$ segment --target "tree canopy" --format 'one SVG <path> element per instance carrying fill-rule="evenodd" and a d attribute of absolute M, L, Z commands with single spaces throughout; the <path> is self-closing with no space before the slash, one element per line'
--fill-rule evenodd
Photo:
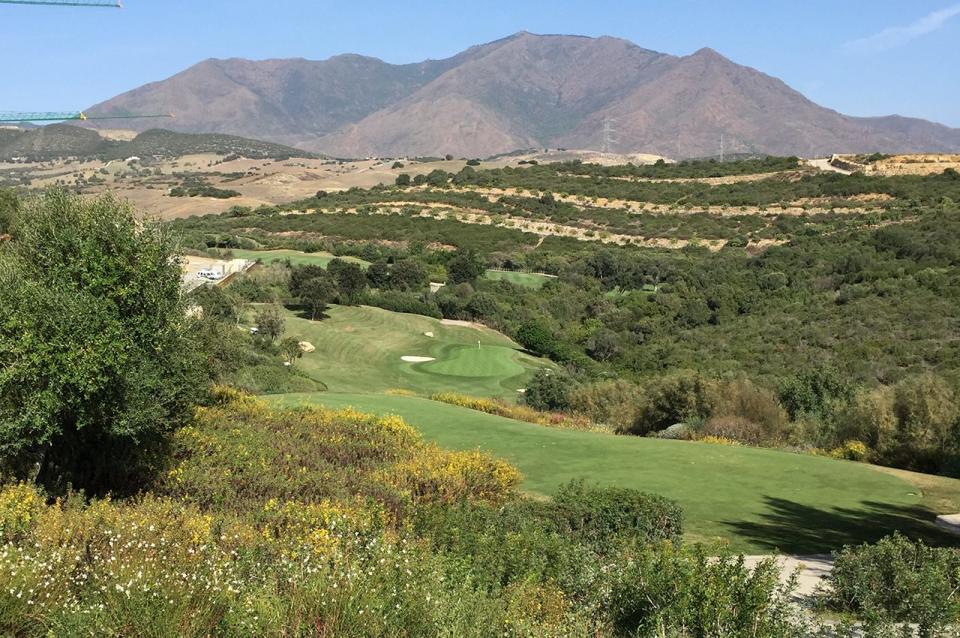
<path fill-rule="evenodd" d="M 61 191 L 52 191 L 27 203 L 15 222 L 14 240 L 0 246 L 0 464 L 5 474 L 22 479 L 33 478 L 56 493 L 71 485 L 93 492 L 121 490 L 148 469 L 172 431 L 184 423 L 204 386 L 199 353 L 180 293 L 181 271 L 172 236 L 160 225 L 138 222 L 129 206 L 108 195 L 89 202 Z"/>

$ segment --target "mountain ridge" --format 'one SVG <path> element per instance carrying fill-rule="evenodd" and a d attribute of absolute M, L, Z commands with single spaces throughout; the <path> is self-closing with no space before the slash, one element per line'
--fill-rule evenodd
<path fill-rule="evenodd" d="M 178 118 L 172 126 L 177 131 L 221 133 L 258 138 L 340 157 L 422 155 L 491 156 L 524 147 L 601 148 L 605 122 L 615 122 L 617 152 L 643 152 L 680 158 L 717 154 L 721 134 L 729 152 L 812 156 L 840 152 L 960 152 L 960 130 L 904 115 L 852 117 L 818 105 L 773 75 L 733 62 L 708 46 L 684 57 L 648 50 L 622 38 L 518 33 L 491 42 L 475 45 L 451 57 L 397 65 L 352 52 L 317 61 L 295 58 L 253 61 L 240 58 L 206 59 L 164 80 L 148 83 L 88 109 L 94 115 L 129 112 L 174 112 Z"/>

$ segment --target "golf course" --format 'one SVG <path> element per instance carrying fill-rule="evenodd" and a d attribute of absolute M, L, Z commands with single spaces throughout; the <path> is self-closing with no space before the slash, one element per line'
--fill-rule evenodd
<path fill-rule="evenodd" d="M 327 252 L 319 252 L 309 253 L 288 249 L 262 250 L 230 249 L 235 258 L 254 261 L 259 260 L 266 264 L 281 261 L 288 261 L 294 265 L 318 265 L 325 268 L 331 261 L 339 257 Z M 370 264 L 365 261 L 351 256 L 343 256 L 339 259 L 365 266 Z"/>
<path fill-rule="evenodd" d="M 307 265 L 318 265 L 324 268 L 334 259 L 339 259 L 365 267 L 369 266 L 369 262 L 359 258 L 350 256 L 337 256 L 327 252 L 313 252 L 309 253 L 290 249 L 256 250 L 242 249 L 230 249 L 235 258 L 261 262 L 265 264 L 288 261 L 294 266 Z M 519 286 L 538 289 L 553 278 L 549 275 L 534 273 L 497 270 L 487 270 L 484 277 L 492 281 L 505 281 Z"/>
<path fill-rule="evenodd" d="M 418 429 L 425 438 L 449 449 L 482 449 L 511 462 L 523 472 L 525 491 L 548 496 L 562 483 L 575 479 L 657 493 L 676 500 L 684 509 L 686 535 L 691 541 L 728 542 L 734 550 L 750 553 L 819 553 L 844 544 L 876 540 L 895 529 L 923 537 L 933 543 L 949 543 L 950 538 L 933 525 L 934 511 L 960 504 L 960 482 L 950 479 L 882 470 L 870 465 L 772 450 L 653 439 L 556 429 L 521 422 L 417 397 L 332 393 L 274 395 L 269 401 L 287 407 L 316 404 L 332 408 L 351 407 L 365 412 L 398 414 Z"/>
<path fill-rule="evenodd" d="M 514 399 L 537 368 L 554 366 L 549 361 L 531 356 L 521 351 L 516 344 L 500 333 L 480 326 L 458 325 L 419 315 L 399 313 L 368 307 L 332 306 L 323 321 L 309 321 L 287 310 L 286 334 L 312 344 L 317 350 L 306 354 L 296 363 L 301 370 L 326 384 L 331 392 L 364 393 L 381 393 L 391 390 L 401 390 L 425 396 L 441 391 L 454 391 L 480 396 Z"/>
<path fill-rule="evenodd" d="M 317 349 L 306 354 L 294 365 L 327 385 L 329 392 L 269 396 L 269 402 L 287 407 L 321 405 L 336 409 L 350 407 L 366 412 L 399 414 L 427 438 L 448 449 L 481 449 L 512 462 L 524 475 L 523 490 L 549 497 L 561 484 L 576 479 L 658 493 L 678 501 L 683 507 L 689 540 L 729 543 L 733 549 L 750 553 L 767 552 L 818 553 L 844 544 L 875 540 L 897 529 L 939 544 L 951 540 L 932 523 L 936 514 L 960 511 L 960 481 L 876 467 L 866 464 L 767 449 L 664 440 L 558 429 L 523 422 L 429 400 L 429 394 L 442 391 L 514 400 L 536 368 L 553 366 L 547 361 L 530 356 L 504 335 L 477 325 L 457 325 L 422 316 L 365 307 L 331 306 L 323 321 L 310 321 L 288 311 L 285 333 L 312 344 Z"/>

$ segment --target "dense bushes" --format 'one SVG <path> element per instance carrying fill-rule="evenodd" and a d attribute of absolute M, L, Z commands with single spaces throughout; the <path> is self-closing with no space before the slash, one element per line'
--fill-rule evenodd
<path fill-rule="evenodd" d="M 418 293 L 392 291 L 368 292 L 361 300 L 361 304 L 373 306 L 396 312 L 418 314 L 439 319 L 443 316 L 436 304 L 430 298 Z"/>
<path fill-rule="evenodd" d="M 888 177 L 856 175 L 846 176 L 833 173 L 820 173 L 803 176 L 795 180 L 779 179 L 775 176 L 765 179 L 710 186 L 700 183 L 658 182 L 617 179 L 599 174 L 607 171 L 636 172 L 666 170 L 671 167 L 630 169 L 621 167 L 610 169 L 581 164 L 557 165 L 548 164 L 519 169 L 508 167 L 473 172 L 460 181 L 464 184 L 502 188 L 516 188 L 540 192 L 561 192 L 579 196 L 612 198 L 669 205 L 679 201 L 690 207 L 713 205 L 740 206 L 766 206 L 808 198 L 826 198 L 832 206 L 842 207 L 859 206 L 863 203 L 853 197 L 866 194 L 884 194 L 903 201 L 915 201 L 937 206 L 944 197 L 960 202 L 960 181 L 947 174 L 919 176 L 911 175 Z M 575 171 L 597 173 L 589 175 L 574 175 Z M 755 170 L 761 167 L 744 165 L 747 170 Z M 707 171 L 696 170 L 703 176 Z"/>
<path fill-rule="evenodd" d="M 730 636 L 799 637 L 807 635 L 798 619 L 802 612 L 790 604 L 790 585 L 782 586 L 779 581 L 780 570 L 772 558 L 749 570 L 740 558 L 725 557 L 710 558 L 701 550 L 663 548 L 654 550 L 648 548 L 629 560 L 613 585 L 611 597 L 611 613 L 613 624 L 625 636 Z"/>
<path fill-rule="evenodd" d="M 193 502 L 205 508 L 244 510 L 260 506 L 271 499 L 334 499 L 371 498 L 383 502 L 393 516 L 400 516 L 420 502 L 474 500 L 497 503 L 510 495 L 520 479 L 515 469 L 502 462 L 470 453 L 444 452 L 421 441 L 417 432 L 397 417 L 378 418 L 349 411 L 300 410 L 289 413 L 273 412 L 260 400 L 223 388 L 218 391 L 223 405 L 199 409 L 196 424 L 177 433 L 174 465 L 161 486 L 161 492 Z"/>
<path fill-rule="evenodd" d="M 331 635 L 359 638 L 389 635 L 542 638 L 628 638 L 655 626 L 665 635 L 712 635 L 719 626 L 726 634 L 792 638 L 800 625 L 786 622 L 790 612 L 775 577 L 751 575 L 730 557 L 706 561 L 698 553 L 673 549 L 682 534 L 679 508 L 661 497 L 574 483 L 561 488 L 555 500 L 526 500 L 516 495 L 517 470 L 478 452 L 444 452 L 421 441 L 415 431 L 397 418 L 320 410 L 272 411 L 261 401 L 225 388 L 215 391 L 213 405 L 200 409 L 194 422 L 177 433 L 174 462 L 152 493 L 127 501 L 85 500 L 74 495 L 51 503 L 33 487 L 11 484 L 0 490 L 0 632 L 29 638 L 50 635 Z"/>
<path fill-rule="evenodd" d="M 56 494 L 71 485 L 95 493 L 134 490 L 162 459 L 169 434 L 189 417 L 192 404 L 203 394 L 206 383 L 194 320 L 188 318 L 180 295 L 181 275 L 173 238 L 167 228 L 139 221 L 130 207 L 109 196 L 87 201 L 56 190 L 30 201 L 13 222 L 14 240 L 0 244 L 0 405 L 0 472 L 6 476 L 34 479 Z"/>
<path fill-rule="evenodd" d="M 607 166 L 596 164 L 586 164 L 579 161 L 564 162 L 552 165 L 559 173 L 597 177 L 629 177 L 655 179 L 704 178 L 738 175 L 769 173 L 796 169 L 800 167 L 799 159 L 795 157 L 772 157 L 725 162 L 713 160 L 687 160 L 676 163 L 669 163 L 659 160 L 655 163 L 646 165 L 636 165 L 630 164 L 614 166 Z"/>
<path fill-rule="evenodd" d="M 836 554 L 834 568 L 829 578 L 830 587 L 827 593 L 827 603 L 836 610 L 855 612 L 872 625 L 882 624 L 890 621 L 918 623 L 921 636 L 938 636 L 943 628 L 960 620 L 960 551 L 954 548 L 932 548 L 897 534 L 870 545 L 847 547 Z"/>
<path fill-rule="evenodd" d="M 551 504 L 545 507 L 559 532 L 572 534 L 592 543 L 608 542 L 611 538 L 624 537 L 643 543 L 657 543 L 663 541 L 679 543 L 682 537 L 682 512 L 677 504 L 663 497 L 623 488 L 604 488 L 588 485 L 580 481 L 562 486 L 557 492 Z"/>

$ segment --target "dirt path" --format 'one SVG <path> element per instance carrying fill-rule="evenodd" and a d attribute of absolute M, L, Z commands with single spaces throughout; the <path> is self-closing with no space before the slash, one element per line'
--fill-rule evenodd
<path fill-rule="evenodd" d="M 829 575 L 833 568 L 833 558 L 829 555 L 808 555 L 804 556 L 792 555 L 781 555 L 775 557 L 781 572 L 781 582 L 786 583 L 793 574 L 799 569 L 797 585 L 795 595 L 796 601 L 807 601 L 813 597 Z M 762 561 L 772 557 L 764 555 L 744 556 L 746 566 L 752 569 Z"/>
<path fill-rule="evenodd" d="M 829 158 L 823 158 L 819 159 L 815 159 L 807 160 L 809 165 L 822 171 L 833 172 L 845 175 L 851 175 L 851 172 L 836 167 L 831 164 Z"/>

